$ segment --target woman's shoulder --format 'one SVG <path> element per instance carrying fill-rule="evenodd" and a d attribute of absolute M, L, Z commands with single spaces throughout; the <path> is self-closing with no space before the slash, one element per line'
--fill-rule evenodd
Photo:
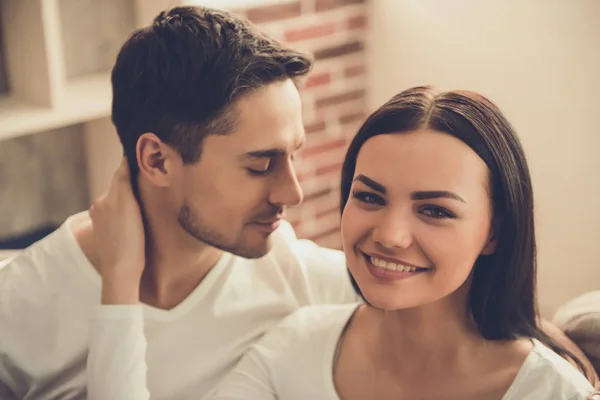
<path fill-rule="evenodd" d="M 587 379 L 571 364 L 539 341 L 534 339 L 534 346 L 517 375 L 505 399 L 510 400 L 529 398 L 559 399 L 563 400 L 587 399 L 593 388 Z"/>

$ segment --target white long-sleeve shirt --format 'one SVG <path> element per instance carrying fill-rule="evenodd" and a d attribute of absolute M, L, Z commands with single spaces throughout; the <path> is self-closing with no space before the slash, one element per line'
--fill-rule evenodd
<path fill-rule="evenodd" d="M 339 400 L 333 381 L 333 366 L 337 344 L 348 321 L 358 305 L 351 305 L 327 305 L 306 307 L 289 316 L 254 345 L 238 365 L 218 386 L 213 392 L 203 398 L 209 400 Z M 105 306 L 100 308 L 93 319 L 94 335 L 89 361 L 90 365 L 90 400 L 148 400 L 150 395 L 146 389 L 144 351 L 143 321 L 140 306 Z M 535 339 L 534 346 L 502 400 L 586 400 L 593 389 L 590 383 L 569 363 Z"/>
<path fill-rule="evenodd" d="M 214 387 L 237 363 L 245 352 L 267 331 L 298 308 L 309 304 L 354 302 L 357 298 L 350 284 L 342 252 L 317 247 L 313 242 L 298 240 L 289 224 L 284 224 L 272 234 L 273 248 L 264 258 L 250 260 L 225 253 L 201 283 L 182 303 L 170 310 L 163 310 L 145 305 L 138 307 L 137 324 L 131 325 L 134 342 L 102 342 L 102 331 L 100 325 L 90 331 L 90 317 L 101 303 L 101 278 L 79 248 L 70 228 L 80 218 L 88 218 L 84 213 L 71 218 L 56 232 L 0 266 L 0 400 L 63 400 L 86 399 L 87 376 L 86 367 L 90 338 L 99 342 L 92 346 L 92 375 L 99 376 L 116 361 L 120 367 L 137 371 L 139 352 L 143 351 L 144 374 L 131 375 L 137 379 L 147 378 L 147 386 L 154 400 L 174 400 L 197 399 Z M 106 398 L 112 400 L 118 399 L 119 388 L 128 385 L 129 381 L 116 379 L 108 382 L 103 390 L 115 389 L 117 395 Z M 107 311 L 102 320 L 117 323 L 119 314 Z M 123 364 L 120 357 L 129 357 L 129 364 Z M 94 371 L 95 364 L 103 367 Z"/>

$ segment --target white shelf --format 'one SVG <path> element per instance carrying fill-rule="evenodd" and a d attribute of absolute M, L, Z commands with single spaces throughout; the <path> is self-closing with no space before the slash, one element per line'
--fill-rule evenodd
<path fill-rule="evenodd" d="M 0 141 L 20 136 L 84 122 L 110 115 L 111 101 L 112 96 L 109 73 L 102 73 L 71 80 L 65 85 L 63 95 L 54 107 L 37 107 L 9 97 L 0 98 Z"/>
<path fill-rule="evenodd" d="M 92 71 L 109 69 L 108 60 L 112 60 L 118 48 L 135 27 L 149 24 L 160 11 L 179 4 L 200 4 L 228 8 L 244 5 L 269 4 L 284 0 L 0 0 L 4 39 L 6 43 L 4 54 L 11 92 L 6 95 L 0 94 L 0 141 L 26 135 L 38 133 L 70 125 L 96 120 L 110 115 L 111 96 L 110 72 L 96 73 Z M 81 77 L 74 77 L 81 73 L 87 74 Z M 114 21 L 111 27 L 106 21 Z"/>
<path fill-rule="evenodd" d="M 58 32 L 56 36 L 59 42 L 56 46 L 62 54 L 63 70 L 63 76 L 70 79 L 108 71 L 112 68 L 119 50 L 124 43 L 135 29 L 135 3 L 131 0 L 54 0 L 57 5 Z"/>
<path fill-rule="evenodd" d="M 60 103 L 60 108 L 67 112 L 73 113 L 77 119 L 94 119 L 110 115 L 112 98 L 112 90 L 110 80 L 110 73 L 99 73 L 80 78 L 72 79 L 66 84 L 64 102 Z"/>

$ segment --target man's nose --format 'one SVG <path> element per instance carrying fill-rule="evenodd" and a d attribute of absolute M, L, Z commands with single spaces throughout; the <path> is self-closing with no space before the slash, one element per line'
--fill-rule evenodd
<path fill-rule="evenodd" d="M 303 191 L 299 183 L 296 173 L 290 159 L 274 181 L 270 192 L 269 201 L 272 204 L 287 206 L 295 206 L 300 204 L 303 199 Z"/>

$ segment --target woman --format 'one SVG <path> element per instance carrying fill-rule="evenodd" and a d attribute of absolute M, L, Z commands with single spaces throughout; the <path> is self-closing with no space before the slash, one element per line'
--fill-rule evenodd
<path fill-rule="evenodd" d="M 400 93 L 370 116 L 352 141 L 343 166 L 341 196 L 343 247 L 355 288 L 367 304 L 317 306 L 299 310 L 259 341 L 209 398 L 214 399 L 505 399 L 587 399 L 593 390 L 588 381 L 561 356 L 572 356 L 549 339 L 539 328 L 535 299 L 535 243 L 531 181 L 524 153 L 514 131 L 495 105 L 475 92 L 440 92 L 430 87 L 418 87 Z M 129 399 L 146 398 L 143 346 L 129 346 L 143 339 L 143 332 L 133 316 L 121 328 L 93 341 L 89 362 L 92 387 L 125 382 L 122 391 Z M 125 362 L 132 366 L 130 377 L 111 376 L 111 364 Z"/>

